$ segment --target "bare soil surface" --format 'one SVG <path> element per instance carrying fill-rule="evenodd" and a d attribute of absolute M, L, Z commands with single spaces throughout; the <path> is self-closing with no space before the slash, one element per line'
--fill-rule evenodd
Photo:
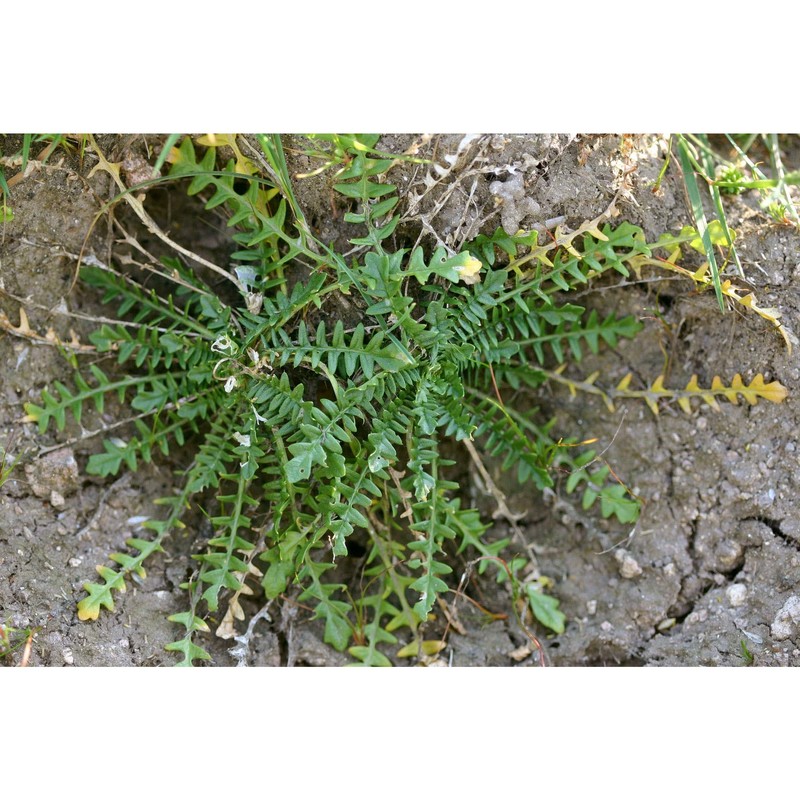
<path fill-rule="evenodd" d="M 573 302 L 640 318 L 646 327 L 638 337 L 569 368 L 575 377 L 599 370 L 610 386 L 631 371 L 646 386 L 667 368 L 668 386 L 681 387 L 696 373 L 702 386 L 740 373 L 748 382 L 757 372 L 788 387 L 789 397 L 783 404 L 701 406 L 688 415 L 670 404 L 655 417 L 645 404 L 623 403 L 612 414 L 598 398 L 551 387 L 530 400 L 564 437 L 593 438 L 618 477 L 646 502 L 642 516 L 633 530 L 580 509 L 580 499 L 558 490 L 546 498 L 486 462 L 514 512 L 569 620 L 563 636 L 535 629 L 551 665 L 800 665 L 800 465 L 797 439 L 800 366 L 772 327 L 756 315 L 720 314 L 712 293 L 698 294 L 689 280 L 656 273 L 603 280 Z M 87 433 L 126 417 L 125 409 L 110 407 L 59 434 L 22 422 L 24 402 L 37 402 L 43 388 L 71 380 L 72 370 L 61 348 L 40 339 L 50 331 L 63 342 L 83 342 L 109 309 L 75 279 L 80 249 L 107 263 L 127 253 L 105 215 L 91 225 L 114 191 L 105 175 L 88 176 L 96 161 L 77 152 L 57 154 L 13 187 L 14 220 L 0 227 L 0 309 L 8 321 L 0 331 L 0 448 L 7 448 L 6 465 L 21 459 L 0 489 L 0 626 L 34 632 L 26 652 L 23 639 L 0 663 L 42 666 L 149 666 L 175 663 L 163 646 L 178 635 L 166 616 L 186 609 L 182 589 L 202 519 L 168 541 L 168 552 L 152 559 L 145 579 L 131 586 L 97 622 L 78 622 L 75 608 L 87 580 L 133 534 L 138 517 L 158 515 L 153 500 L 172 491 L 174 465 L 163 461 L 113 481 L 86 475 L 88 455 L 101 451 L 101 438 Z M 473 138 L 385 136 L 380 147 L 397 153 L 420 141 L 420 153 L 439 165 L 404 165 L 394 178 L 406 191 L 398 237 L 455 247 L 502 224 L 510 231 L 562 217 L 571 229 L 599 215 L 618 194 L 618 218 L 643 226 L 650 242 L 691 222 L 678 169 L 670 167 L 658 193 L 651 190 L 666 158 L 665 141 L 655 136 L 494 135 Z M 759 207 L 755 192 L 725 200 L 746 276 L 761 305 L 778 308 L 790 330 L 800 329 L 800 237 L 793 228 L 776 224 Z M 255 597 L 246 606 L 252 624 L 238 623 L 242 640 L 204 639 L 216 665 L 343 665 L 351 659 L 326 646 L 308 611 L 290 602 L 274 603 L 255 619 L 264 602 Z M 437 665 L 536 666 L 540 659 L 511 613 L 511 597 L 490 578 L 473 576 L 466 591 L 485 608 L 507 617 L 492 622 L 472 605 L 462 601 Z M 181 245 L 224 262 L 231 245 L 224 224 L 173 184 L 148 192 L 144 205 Z M 324 175 L 296 183 L 311 226 L 344 249 L 353 231 L 341 221 L 346 208 Z M 113 160 L 156 154 L 164 138 L 109 136 L 98 139 Z M 464 469 L 462 493 L 490 519 L 498 507 L 478 475 Z M 787 170 L 800 168 L 800 145 L 796 137 L 782 141 Z M 309 171 L 308 158 L 292 154 L 292 172 Z M 146 236 L 117 205 L 115 212 L 130 231 Z M 498 518 L 490 539 L 508 535 L 507 523 Z M 2 152 L 15 150 L 9 136 Z"/>

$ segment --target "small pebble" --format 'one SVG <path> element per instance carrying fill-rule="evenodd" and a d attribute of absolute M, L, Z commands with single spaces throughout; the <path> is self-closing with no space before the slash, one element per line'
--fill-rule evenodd
<path fill-rule="evenodd" d="M 62 650 L 62 657 L 64 664 L 69 665 L 74 665 L 74 657 L 71 649 L 67 647 Z"/>
<path fill-rule="evenodd" d="M 743 550 L 742 546 L 738 543 L 732 540 L 724 540 L 717 545 L 716 549 L 716 553 L 719 563 L 724 570 L 728 571 L 737 565 L 742 556 Z"/>
<path fill-rule="evenodd" d="M 729 602 L 732 607 L 737 607 L 741 606 L 745 603 L 747 595 L 747 587 L 742 584 L 733 584 L 727 588 L 726 592 Z"/>
<path fill-rule="evenodd" d="M 687 616 L 685 620 L 685 625 L 688 626 L 704 622 L 708 619 L 708 611 L 705 609 L 701 609 L 697 611 L 694 611 Z"/>
<path fill-rule="evenodd" d="M 772 505 L 775 499 L 776 494 L 774 489 L 769 489 L 768 491 L 760 493 L 756 498 L 756 504 L 762 508 L 766 508 Z"/>
<path fill-rule="evenodd" d="M 615 557 L 619 565 L 619 573 L 622 578 L 629 579 L 640 576 L 643 571 L 641 567 L 635 559 L 630 554 L 627 550 L 619 549 L 615 553 Z"/>
<path fill-rule="evenodd" d="M 151 180 L 155 177 L 160 177 L 160 172 L 153 175 L 153 167 L 143 155 L 130 151 L 128 151 L 125 155 L 121 164 L 123 175 L 130 186 L 135 186 L 138 184 Z M 137 187 L 137 191 L 146 191 L 150 187 L 146 186 L 144 187 Z"/>
<path fill-rule="evenodd" d="M 66 503 L 63 495 L 55 490 L 52 490 L 50 494 L 50 502 L 53 507 L 57 509 L 61 509 L 65 507 Z"/>

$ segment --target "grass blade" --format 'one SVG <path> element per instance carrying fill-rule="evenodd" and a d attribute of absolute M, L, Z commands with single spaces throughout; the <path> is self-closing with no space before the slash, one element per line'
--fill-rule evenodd
<path fill-rule="evenodd" d="M 152 174 L 153 178 L 157 177 L 160 171 L 167 159 L 171 150 L 181 138 L 181 134 L 170 134 L 167 138 L 163 147 L 154 165 Z"/>
<path fill-rule="evenodd" d="M 740 276 L 744 278 L 744 273 L 735 246 L 732 234 L 727 223 L 727 219 L 721 198 L 721 194 L 719 188 L 714 182 L 709 185 L 710 193 L 725 235 L 729 244 L 729 252 L 735 263 Z M 699 138 L 708 147 L 702 151 L 702 160 L 705 173 L 710 176 L 714 175 L 714 166 L 712 154 L 708 145 L 707 136 L 703 133 Z"/>
<path fill-rule="evenodd" d="M 702 200 L 694 169 L 693 160 L 688 144 L 682 135 L 677 135 L 676 140 L 680 162 L 696 228 L 702 239 L 706 256 L 707 257 L 720 310 L 724 313 L 725 309 L 720 280 L 719 272 L 703 207 Z"/>

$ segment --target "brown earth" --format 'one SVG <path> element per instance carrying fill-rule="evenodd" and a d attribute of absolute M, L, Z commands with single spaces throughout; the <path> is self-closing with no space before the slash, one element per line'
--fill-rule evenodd
<path fill-rule="evenodd" d="M 786 403 L 695 408 L 691 416 L 670 405 L 655 417 L 646 406 L 627 401 L 612 414 L 594 397 L 549 388 L 535 399 L 546 417 L 555 415 L 561 434 L 594 439 L 619 478 L 646 502 L 641 519 L 632 530 L 580 509 L 579 500 L 559 491 L 545 498 L 495 470 L 494 477 L 515 512 L 526 514 L 521 524 L 569 620 L 563 636 L 536 631 L 553 665 L 800 665 L 800 466 L 796 439 L 800 367 L 772 327 L 756 315 L 720 314 L 712 294 L 697 294 L 689 281 L 655 274 L 602 281 L 576 302 L 638 316 L 647 326 L 637 338 L 582 362 L 576 375 L 599 369 L 610 386 L 631 371 L 647 385 L 669 365 L 668 386 L 682 387 L 695 372 L 704 386 L 715 376 L 778 379 L 790 392 Z M 155 514 L 154 499 L 169 493 L 173 478 L 167 462 L 112 481 L 86 476 L 86 461 L 102 444 L 84 433 L 123 417 L 118 407 L 54 435 L 22 422 L 23 406 L 56 380 L 69 382 L 72 369 L 58 348 L 34 339 L 51 328 L 61 341 L 86 340 L 96 317 L 111 313 L 75 280 L 76 261 L 98 210 L 114 194 L 105 176 L 87 177 L 94 162 L 76 152 L 56 155 L 13 187 L 14 220 L 0 227 L 0 308 L 11 321 L 0 334 L 0 446 L 8 449 L 6 464 L 21 459 L 0 490 L 0 626 L 35 631 L 27 656 L 20 646 L 2 664 L 139 666 L 174 663 L 163 647 L 177 635 L 167 616 L 185 609 L 181 584 L 193 546 L 191 530 L 170 540 L 167 553 L 150 562 L 147 578 L 119 598 L 116 609 L 93 623 L 78 622 L 75 609 L 84 582 L 130 537 L 139 516 Z M 602 212 L 620 189 L 618 217 L 643 226 L 649 241 L 690 222 L 679 173 L 671 167 L 658 194 L 651 190 L 665 159 L 664 141 L 657 137 L 513 135 L 476 137 L 440 136 L 423 142 L 419 154 L 435 158 L 441 169 L 409 164 L 398 171 L 407 217 L 397 234 L 456 247 L 495 226 L 527 227 L 562 215 L 572 229 Z M 725 201 L 747 279 L 763 306 L 779 308 L 789 329 L 800 328 L 800 239 L 795 229 L 774 223 L 761 209 L 754 192 Z M 255 620 L 232 654 L 230 641 L 204 639 L 217 665 L 345 664 L 349 659 L 321 643 L 321 633 L 302 608 L 274 604 Z M 486 625 L 483 615 L 458 608 L 466 633 L 451 632 L 438 663 L 458 665 L 535 665 L 538 658 L 512 617 Z M 151 190 L 145 205 L 180 243 L 203 255 L 231 248 L 221 220 L 199 220 L 198 205 L 174 188 Z M 311 226 L 342 247 L 351 231 L 342 223 L 343 201 L 335 198 L 325 175 L 297 183 Z M 88 240 L 86 252 L 108 262 L 123 253 L 104 216 Z M 106 137 L 98 140 L 113 157 L 159 150 L 159 137 Z M 511 598 L 490 580 L 472 578 L 483 606 L 507 613 Z M 497 505 L 472 473 L 462 490 L 490 518 Z M 800 168 L 800 142 L 794 137 L 782 141 L 787 170 Z M 380 147 L 400 153 L 420 137 L 386 136 Z M 305 157 L 294 156 L 293 172 L 308 170 Z M 490 536 L 507 535 L 501 519 Z M 31 330 L 20 319 L 21 298 Z M 10 136 L 2 152 L 15 151 Z"/>

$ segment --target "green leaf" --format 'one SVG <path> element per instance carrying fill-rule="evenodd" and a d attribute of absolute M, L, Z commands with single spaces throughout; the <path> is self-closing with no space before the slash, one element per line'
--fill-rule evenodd
<path fill-rule="evenodd" d="M 271 600 L 274 599 L 286 591 L 289 581 L 296 570 L 293 560 L 278 560 L 272 562 L 266 571 L 262 583 L 267 599 Z"/>
<path fill-rule="evenodd" d="M 365 666 L 388 667 L 392 667 L 392 662 L 384 655 L 373 648 L 365 646 L 352 646 L 347 650 L 350 654 L 361 661 Z"/>
<path fill-rule="evenodd" d="M 209 627 L 203 619 L 188 611 L 169 616 L 168 621 L 184 625 L 187 631 L 195 631 L 210 632 Z"/>
<path fill-rule="evenodd" d="M 325 451 L 319 441 L 306 441 L 291 445 L 289 449 L 295 457 L 286 464 L 285 471 L 286 479 L 294 485 L 308 479 L 311 473 L 312 466 L 316 464 L 325 465 L 327 460 Z"/>
<path fill-rule="evenodd" d="M 531 609 L 536 619 L 543 625 L 558 634 L 564 633 L 565 629 L 566 616 L 559 609 L 559 603 L 558 599 L 543 593 L 537 583 L 528 583 L 526 587 L 526 592 Z"/>
<path fill-rule="evenodd" d="M 604 488 L 600 495 L 601 503 L 601 513 L 604 518 L 609 518 L 613 513 L 621 523 L 632 523 L 637 520 L 640 512 L 640 506 L 637 501 L 626 496 L 627 492 L 624 486 L 618 484 Z"/>
<path fill-rule="evenodd" d="M 113 611 L 115 606 L 111 591 L 116 590 L 122 592 L 126 589 L 124 579 L 124 575 L 104 566 L 98 566 L 97 571 L 106 583 L 102 585 L 89 582 L 85 583 L 83 587 L 89 595 L 77 604 L 78 618 L 83 621 L 98 619 L 101 607 L 105 607 L 108 611 Z"/>
<path fill-rule="evenodd" d="M 165 650 L 173 652 L 180 652 L 184 657 L 176 666 L 183 667 L 192 667 L 195 660 L 204 660 L 209 661 L 213 659 L 207 651 L 191 642 L 188 638 L 165 645 Z"/>
<path fill-rule="evenodd" d="M 434 274 L 455 283 L 462 279 L 470 283 L 482 267 L 482 263 L 466 250 L 449 258 L 446 250 L 442 246 L 436 249 L 428 264 L 424 263 L 424 256 L 421 246 L 413 250 L 406 275 L 414 276 L 420 283 L 425 284 L 429 283 L 430 275 Z"/>
<path fill-rule="evenodd" d="M 366 192 L 366 196 L 370 198 L 376 198 L 384 196 L 391 193 L 396 189 L 392 184 L 383 184 L 367 183 L 365 191 L 361 182 L 351 184 L 334 184 L 334 189 L 345 197 L 360 199 Z"/>
<path fill-rule="evenodd" d="M 341 652 L 346 648 L 352 635 L 352 628 L 347 618 L 343 615 L 341 610 L 329 610 L 325 605 L 320 605 L 317 610 L 322 610 L 321 616 L 325 616 L 324 641 L 330 644 L 337 650 Z M 348 605 L 334 601 L 331 605 L 336 609 L 346 609 Z"/>

